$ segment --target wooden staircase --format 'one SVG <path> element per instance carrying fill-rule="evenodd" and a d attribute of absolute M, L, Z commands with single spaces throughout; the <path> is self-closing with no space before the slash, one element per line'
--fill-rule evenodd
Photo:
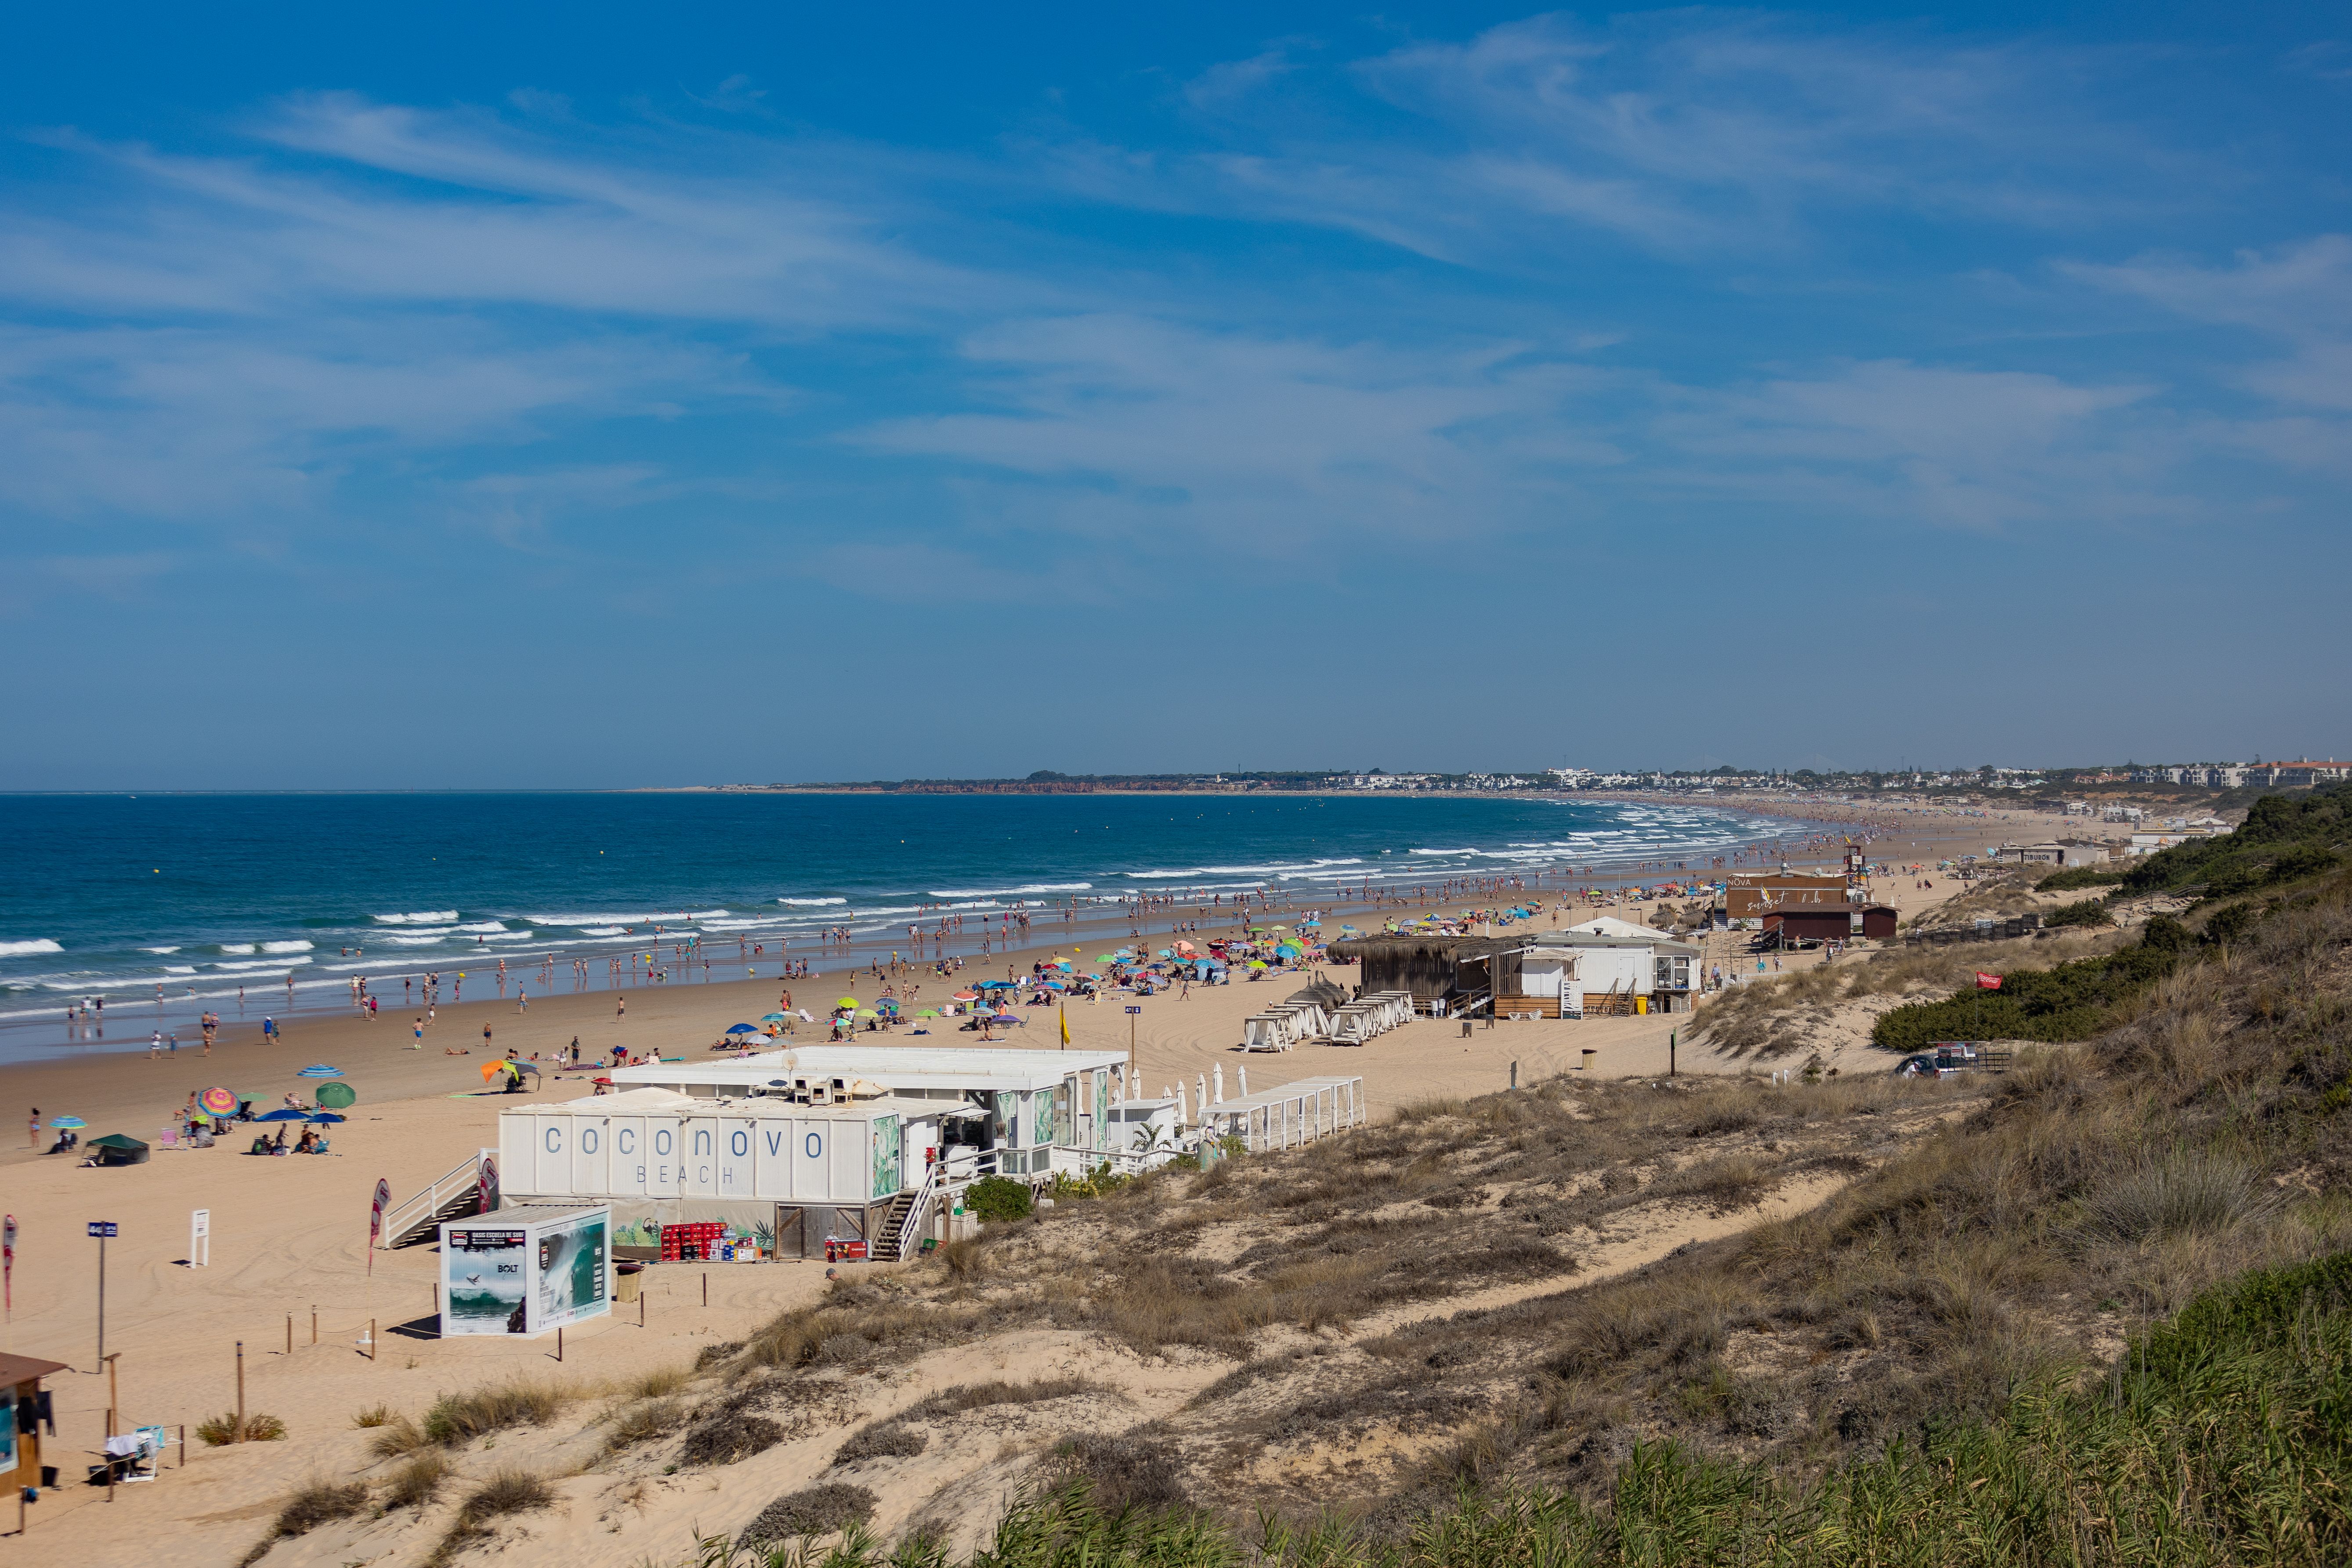
<path fill-rule="evenodd" d="M 880 1219 L 869 1242 L 868 1257 L 875 1261 L 899 1261 L 907 1255 L 910 1239 L 906 1234 L 907 1223 L 916 1205 L 915 1193 L 902 1191 L 895 1195 Z"/>

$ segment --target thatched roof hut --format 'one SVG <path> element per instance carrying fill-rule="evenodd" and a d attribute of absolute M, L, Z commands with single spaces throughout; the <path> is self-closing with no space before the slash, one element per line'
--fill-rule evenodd
<path fill-rule="evenodd" d="M 1519 954 L 1528 944 L 1527 937 L 1454 937 L 1411 933 L 1353 938 L 1330 944 L 1328 951 L 1333 960 L 1362 963 L 1360 990 L 1365 995 L 1385 991 L 1410 991 L 1417 1004 L 1493 991 L 1501 980 L 1503 994 L 1516 994 Z"/>

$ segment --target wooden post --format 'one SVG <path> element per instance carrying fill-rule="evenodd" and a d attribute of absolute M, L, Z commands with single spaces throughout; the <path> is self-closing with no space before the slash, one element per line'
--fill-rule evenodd
<path fill-rule="evenodd" d="M 559 1324 L 556 1345 L 556 1354 L 555 1359 L 561 1363 L 563 1359 L 563 1328 Z"/>
<path fill-rule="evenodd" d="M 644 1282 L 640 1275 L 640 1294 L 639 1298 L 640 1310 L 640 1326 L 642 1330 L 646 1325 L 646 1291 Z"/>
<path fill-rule="evenodd" d="M 238 1340 L 236 1346 L 236 1429 L 234 1440 L 240 1442 L 244 1441 L 244 1431 L 246 1409 L 244 1363 L 242 1342 Z"/>
<path fill-rule="evenodd" d="M 708 1275 L 706 1270 L 701 1276 L 701 1292 L 703 1307 L 708 1308 Z"/>
<path fill-rule="evenodd" d="M 289 1309 L 286 1315 L 285 1340 L 285 1353 L 290 1356 L 293 1346 L 292 1331 L 292 1315 Z"/>
<path fill-rule="evenodd" d="M 377 1334 L 377 1320 L 372 1317 L 369 1322 L 369 1358 L 373 1363 L 377 1358 L 378 1352 Z"/>
<path fill-rule="evenodd" d="M 1676 1076 L 1676 1046 L 1679 1031 L 1670 1031 L 1669 1052 L 1669 1077 Z"/>
<path fill-rule="evenodd" d="M 120 1352 L 114 1352 L 105 1358 L 109 1378 L 109 1403 L 106 1426 L 106 1436 L 110 1438 L 116 1435 L 119 1407 L 117 1367 Z"/>
<path fill-rule="evenodd" d="M 179 1428 L 179 1448 L 182 1457 L 177 1467 L 184 1469 L 187 1452 L 185 1426 L 182 1425 Z"/>
<path fill-rule="evenodd" d="M 310 1312 L 311 1338 L 311 1343 L 315 1346 L 319 1342 L 318 1312 L 314 1303 Z"/>

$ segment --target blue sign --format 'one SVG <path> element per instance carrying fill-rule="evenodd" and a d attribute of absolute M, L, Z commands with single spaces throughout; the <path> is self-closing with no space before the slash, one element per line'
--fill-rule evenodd
<path fill-rule="evenodd" d="M 87 1231 L 89 1237 L 110 1238 L 119 1236 L 117 1222 L 88 1222 Z"/>
<path fill-rule="evenodd" d="M 1143 1009 L 1139 1005 L 1128 1005 L 1124 1010 L 1129 1014 L 1133 1015 L 1139 1014 Z"/>

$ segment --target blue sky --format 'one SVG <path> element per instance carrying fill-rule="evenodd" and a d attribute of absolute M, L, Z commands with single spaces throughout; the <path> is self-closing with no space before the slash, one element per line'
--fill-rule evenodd
<path fill-rule="evenodd" d="M 1274 766 L 1895 765 L 2352 752 L 2344 645 L 2352 574 L 2352 32 L 2340 7 L 1979 6 L 1963 13 L 1180 7 L 1108 20 L 1095 9 L 705 7 L 688 20 L 606 7 L 418 7 L 392 19 L 248 5 L 227 22 L 156 7 L 24 17 L 0 75 L 0 634 L 13 681 L 0 788 L 511 786 Z"/>

